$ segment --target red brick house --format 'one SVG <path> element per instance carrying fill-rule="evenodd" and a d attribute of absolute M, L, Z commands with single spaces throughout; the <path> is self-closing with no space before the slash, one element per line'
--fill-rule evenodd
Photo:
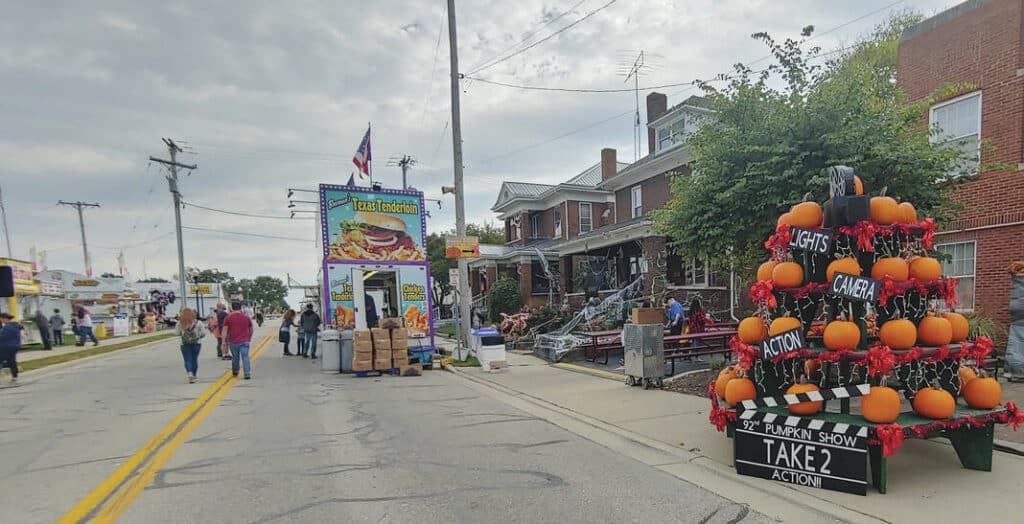
<path fill-rule="evenodd" d="M 971 152 L 975 157 L 951 175 L 971 177 L 954 195 L 954 199 L 965 206 L 955 221 L 944 225 L 936 237 L 937 249 L 953 258 L 943 267 L 945 275 L 961 278 L 959 294 L 963 309 L 977 311 L 1007 326 L 1010 283 L 1006 269 L 1011 261 L 1024 259 L 1024 91 L 1024 0 L 973 0 L 958 5 L 905 30 L 901 38 L 898 53 L 898 85 L 914 100 L 920 100 L 945 84 L 959 83 L 972 85 L 966 91 L 932 106 L 929 112 L 929 123 L 939 129 L 934 140 Z M 979 165 L 1005 163 L 1009 169 L 979 171 Z"/>

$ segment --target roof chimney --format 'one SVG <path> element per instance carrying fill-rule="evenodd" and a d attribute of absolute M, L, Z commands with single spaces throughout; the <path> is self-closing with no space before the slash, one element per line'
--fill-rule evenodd
<path fill-rule="evenodd" d="M 601 169 L 602 181 L 606 181 L 617 174 L 617 154 L 616 149 L 610 148 L 605 148 L 601 150 Z"/>
<path fill-rule="evenodd" d="M 667 112 L 667 95 L 656 92 L 652 92 L 646 96 L 647 118 L 648 124 L 656 120 L 662 116 Z M 657 143 L 656 130 L 649 127 L 648 130 L 649 154 L 655 153 Z"/>

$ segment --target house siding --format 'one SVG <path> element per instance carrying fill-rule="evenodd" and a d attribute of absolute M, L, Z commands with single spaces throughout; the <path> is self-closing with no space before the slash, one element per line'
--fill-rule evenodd
<path fill-rule="evenodd" d="M 670 198 L 671 189 L 668 176 L 663 172 L 640 182 L 643 211 L 646 215 L 652 210 L 664 207 Z M 615 194 L 616 207 L 618 211 L 616 222 L 624 222 L 632 219 L 632 210 L 631 191 L 637 184 L 618 190 Z"/>

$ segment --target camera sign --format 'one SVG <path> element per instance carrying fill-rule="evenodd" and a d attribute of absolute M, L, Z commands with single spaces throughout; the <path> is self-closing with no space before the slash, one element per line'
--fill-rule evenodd
<path fill-rule="evenodd" d="M 831 295 L 857 301 L 873 302 L 877 300 L 879 295 L 882 284 L 880 280 L 837 272 L 834 276 L 828 292 Z"/>

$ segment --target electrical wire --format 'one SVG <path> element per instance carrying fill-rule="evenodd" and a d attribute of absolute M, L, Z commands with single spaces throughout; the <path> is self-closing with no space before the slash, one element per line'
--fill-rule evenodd
<path fill-rule="evenodd" d="M 309 243 L 310 241 L 306 239 L 301 239 L 290 237 L 278 236 L 252 233 L 231 231 L 213 229 L 187 226 L 182 226 L 183 229 L 198 231 L 218 233 L 245 236 L 272 239 Z"/>
<path fill-rule="evenodd" d="M 422 125 L 424 121 L 432 100 L 433 90 L 438 56 L 441 39 L 446 22 L 445 10 L 442 10 L 442 14 L 435 46 L 429 78 L 430 78 L 421 116 L 420 123 Z"/>
<path fill-rule="evenodd" d="M 522 39 L 500 51 L 490 58 L 478 63 L 469 70 L 476 70 L 509 51 L 523 44 L 541 30 L 564 17 L 588 0 L 581 0 L 571 7 L 555 17 L 549 20 L 542 25 L 526 34 Z"/>
<path fill-rule="evenodd" d="M 264 215 L 217 209 L 189 202 L 182 201 L 183 206 L 189 206 L 213 212 L 231 215 L 242 216 L 252 218 L 278 219 L 291 220 L 291 216 L 269 215 Z"/>
<path fill-rule="evenodd" d="M 637 88 L 599 89 L 571 88 L 565 88 L 534 86 L 516 84 L 512 84 L 485 79 L 480 77 L 465 76 L 465 78 L 487 84 L 524 90 L 564 92 L 577 93 L 613 93 L 634 92 Z M 696 85 L 697 84 L 693 81 L 675 83 L 640 87 L 640 91 L 655 89 Z"/>
<path fill-rule="evenodd" d="M 174 231 L 170 231 L 140 242 L 132 244 L 127 244 L 119 246 L 91 246 L 99 249 L 110 250 L 119 250 L 137 247 L 151 243 L 167 237 L 173 235 Z"/>

